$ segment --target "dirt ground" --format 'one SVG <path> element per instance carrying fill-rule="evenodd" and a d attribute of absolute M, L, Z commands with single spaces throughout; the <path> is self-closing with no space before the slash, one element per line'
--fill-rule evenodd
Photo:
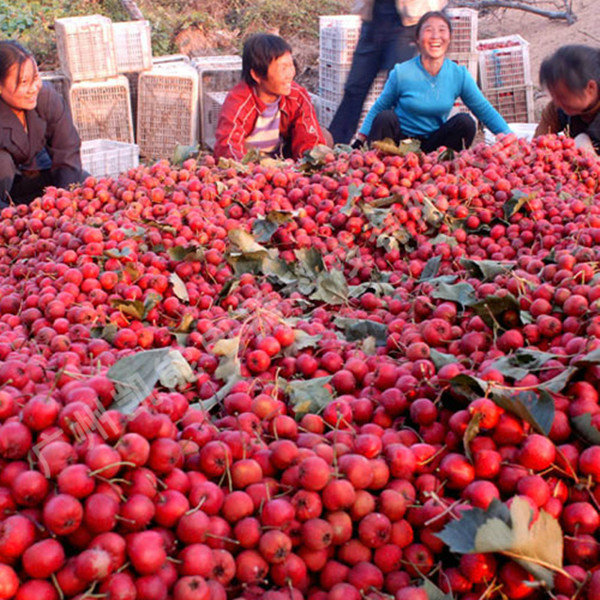
<path fill-rule="evenodd" d="M 549 97 L 540 89 L 538 75 L 540 65 L 543 59 L 559 47 L 566 44 L 583 44 L 600 47 L 600 0 L 573 0 L 573 11 L 578 19 L 570 26 L 564 21 L 552 20 L 519 10 L 509 10 L 495 11 L 479 18 L 479 39 L 514 34 L 519 34 L 530 43 L 530 49 L 531 72 L 534 85 L 535 95 L 536 119 Z"/>

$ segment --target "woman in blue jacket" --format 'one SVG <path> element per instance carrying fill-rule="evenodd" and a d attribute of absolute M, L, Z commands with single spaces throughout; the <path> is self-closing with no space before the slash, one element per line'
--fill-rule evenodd
<path fill-rule="evenodd" d="M 49 85 L 42 85 L 36 62 L 31 53 L 16 41 L 0 41 L 0 207 L 7 205 L 11 200 L 16 203 L 28 203 L 43 193 L 44 187 L 51 185 L 64 188 L 83 179 L 80 155 L 80 140 L 67 107 L 62 97 Z"/>
<path fill-rule="evenodd" d="M 396 65 L 390 73 L 382 93 L 367 115 L 358 135 L 359 139 L 373 141 L 389 138 L 397 143 L 406 138 L 418 138 L 423 152 L 430 152 L 441 146 L 461 150 L 470 146 L 476 133 L 476 124 L 472 117 L 463 112 L 447 119 L 458 97 L 493 133 L 508 133 L 510 129 L 505 121 L 484 96 L 467 69 L 446 58 L 446 54 L 451 40 L 451 24 L 444 12 L 426 12 L 415 27 L 420 54 L 411 60 Z"/>

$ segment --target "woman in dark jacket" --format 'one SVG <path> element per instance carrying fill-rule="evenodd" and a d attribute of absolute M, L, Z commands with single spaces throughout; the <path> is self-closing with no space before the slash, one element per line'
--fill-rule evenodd
<path fill-rule="evenodd" d="M 80 140 L 67 107 L 63 99 L 51 86 L 42 84 L 35 59 L 30 52 L 14 41 L 0 41 L 0 206 L 5 206 L 11 201 L 17 204 L 27 204 L 42 193 L 46 186 L 66 187 L 83 179 L 80 154 Z"/>

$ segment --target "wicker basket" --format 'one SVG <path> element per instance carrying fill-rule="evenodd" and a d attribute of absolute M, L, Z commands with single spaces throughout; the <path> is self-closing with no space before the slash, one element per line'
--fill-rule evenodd
<path fill-rule="evenodd" d="M 73 83 L 70 89 L 70 105 L 73 119 L 82 140 L 107 139 L 130 143 L 134 143 L 129 85 L 126 76 L 119 76 L 112 79 Z"/>
<path fill-rule="evenodd" d="M 119 73 L 126 73 L 137 72 L 150 69 L 152 66 L 152 58 L 150 25 L 148 21 L 139 20 L 135 21 L 112 23 L 114 45 L 116 55 L 117 69 Z"/>
<path fill-rule="evenodd" d="M 155 66 L 151 71 L 142 72 L 139 78 L 138 89 L 137 139 L 141 156 L 147 159 L 171 158 L 177 145 L 192 145 L 198 141 L 198 73 L 195 68 L 184 63 L 165 63 L 167 64 Z"/>
<path fill-rule="evenodd" d="M 120 174 L 138 166 L 139 164 L 139 147 L 135 144 L 120 142 L 110 140 L 101 139 L 97 140 L 90 140 L 82 142 L 81 147 L 81 157 L 83 169 L 96 177 L 111 177 L 115 178 Z"/>
<path fill-rule="evenodd" d="M 118 75 L 114 45 L 112 24 L 109 18 L 98 15 L 55 19 L 55 27 L 58 56 L 62 71 L 73 81 L 78 81 L 109 78 Z"/>
<path fill-rule="evenodd" d="M 492 39 L 480 40 L 477 45 L 479 56 L 481 86 L 483 90 L 506 87 L 532 84 L 529 49 L 529 43 L 519 35 L 511 35 Z"/>

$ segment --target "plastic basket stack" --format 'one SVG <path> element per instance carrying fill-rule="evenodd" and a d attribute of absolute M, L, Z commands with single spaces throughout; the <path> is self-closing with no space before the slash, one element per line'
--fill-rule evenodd
<path fill-rule="evenodd" d="M 319 17 L 319 94 L 315 108 L 318 108 L 319 121 L 323 127 L 328 127 L 331 122 L 344 95 L 344 89 L 360 33 L 361 21 L 359 15 L 335 15 Z M 376 78 L 365 101 L 361 118 L 361 122 L 383 89 L 388 74 L 381 72 Z"/>
<path fill-rule="evenodd" d="M 95 176 L 115 175 L 114 165 L 118 164 L 124 169 L 138 163 L 137 148 L 134 142 L 133 118 L 129 75 L 151 67 L 150 27 L 148 21 L 137 21 L 114 23 L 109 19 L 100 15 L 89 15 L 55 20 L 56 39 L 61 71 L 66 76 L 68 83 L 65 91 L 74 121 L 82 141 L 82 160 L 85 169 Z M 59 78 L 55 76 L 46 78 L 53 86 L 58 87 Z M 109 142 L 116 142 L 109 148 Z"/>
<path fill-rule="evenodd" d="M 138 83 L 137 139 L 143 159 L 152 160 L 163 158 L 171 158 L 178 145 L 194 145 L 198 138 L 198 73 L 194 67 L 184 62 L 175 62 L 155 65 L 151 70 L 141 73 Z"/>
<path fill-rule="evenodd" d="M 477 82 L 478 70 L 477 38 L 478 32 L 478 11 L 466 8 L 453 8 L 445 10 L 452 24 L 452 33 L 451 42 L 447 57 L 463 67 L 464 65 Z M 455 104 L 453 109 L 451 115 L 462 112 L 469 112 L 466 106 L 459 99 Z"/>
<path fill-rule="evenodd" d="M 477 44 L 481 85 L 483 92 L 491 103 L 508 122 L 533 122 L 533 90 L 530 66 L 529 49 L 529 43 L 518 34 L 490 39 L 480 40 Z"/>
<path fill-rule="evenodd" d="M 216 124 L 222 104 L 226 95 L 241 79 L 242 61 L 240 56 L 234 55 L 197 57 L 192 60 L 192 64 L 198 73 L 198 83 L 199 87 L 198 98 L 200 121 L 200 139 L 203 146 L 209 149 L 214 149 Z"/>

